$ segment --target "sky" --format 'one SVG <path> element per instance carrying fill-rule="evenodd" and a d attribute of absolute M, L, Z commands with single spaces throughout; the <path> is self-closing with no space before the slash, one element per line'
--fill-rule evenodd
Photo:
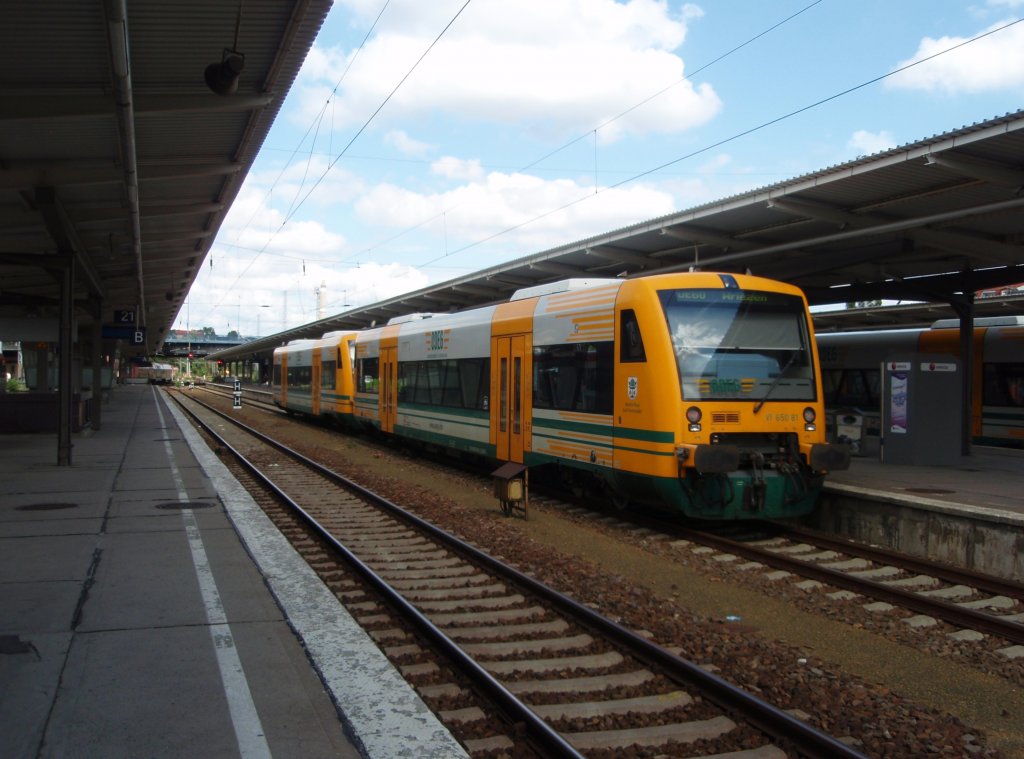
<path fill-rule="evenodd" d="M 756 189 L 1024 108 L 1024 21 L 1024 0 L 705 0 L 430 0 L 336 0 L 173 326 L 261 337 L 606 232 Z"/>

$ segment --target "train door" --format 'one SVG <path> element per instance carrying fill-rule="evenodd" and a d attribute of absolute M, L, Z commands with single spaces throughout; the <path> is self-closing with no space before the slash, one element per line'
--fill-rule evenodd
<path fill-rule="evenodd" d="M 311 413 L 319 416 L 320 412 L 322 389 L 321 383 L 322 369 L 322 358 L 320 346 L 315 346 L 312 351 L 311 361 L 312 365 L 311 406 Z"/>
<path fill-rule="evenodd" d="M 496 455 L 499 460 L 524 463 L 524 450 L 529 446 L 523 442 L 527 439 L 529 425 L 528 406 L 528 390 L 530 386 L 526 352 L 526 337 L 522 335 L 497 337 L 493 339 L 491 393 L 492 400 L 491 417 L 492 428 L 495 432 Z"/>
<path fill-rule="evenodd" d="M 288 387 L 287 376 L 287 353 L 282 353 L 274 356 L 274 361 L 272 378 L 275 394 L 275 401 L 277 401 L 279 406 L 287 406 L 287 400 Z"/>
<path fill-rule="evenodd" d="M 379 401 L 381 430 L 385 432 L 393 432 L 397 415 L 397 372 L 396 347 L 384 348 L 383 346 L 380 350 L 380 388 Z"/>

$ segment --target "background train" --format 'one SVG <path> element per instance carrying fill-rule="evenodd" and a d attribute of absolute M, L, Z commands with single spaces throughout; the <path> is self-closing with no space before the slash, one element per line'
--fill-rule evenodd
<path fill-rule="evenodd" d="M 519 290 L 507 303 L 450 314 L 417 314 L 398 318 L 382 327 L 310 341 L 296 341 L 275 351 L 273 380 L 276 403 L 287 410 L 333 417 L 393 435 L 494 461 L 553 467 L 579 488 L 600 488 L 619 502 L 660 506 L 691 517 L 723 519 L 792 517 L 812 511 L 826 471 L 849 466 L 848 450 L 825 441 L 821 378 L 807 303 L 796 287 L 752 276 L 708 273 L 680 273 L 628 280 L 571 280 Z M 317 385 L 333 381 L 332 395 Z M 351 381 L 352 412 L 346 404 Z"/>
<path fill-rule="evenodd" d="M 844 428 L 861 454 L 878 455 L 881 427 L 881 367 L 886 358 L 911 352 L 960 357 L 958 320 L 939 320 L 931 328 L 828 334 L 819 335 L 818 340 L 827 412 L 833 439 L 838 439 Z M 979 444 L 1024 447 L 1024 316 L 979 318 L 975 322 L 973 353 L 972 439 Z M 843 425 L 844 418 L 858 423 Z"/>
<path fill-rule="evenodd" d="M 150 384 L 172 384 L 176 370 L 174 366 L 170 364 L 146 362 L 148 363 L 131 363 L 129 366 L 129 381 L 140 382 L 147 382 Z"/>

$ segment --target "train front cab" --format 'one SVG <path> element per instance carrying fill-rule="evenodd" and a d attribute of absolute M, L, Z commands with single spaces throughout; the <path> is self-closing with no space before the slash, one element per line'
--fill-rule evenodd
<path fill-rule="evenodd" d="M 285 346 L 274 350 L 273 395 L 274 403 L 290 413 L 314 415 L 319 413 L 319 394 L 320 358 L 317 340 L 302 339 L 292 341 Z"/>
<path fill-rule="evenodd" d="M 806 302 L 797 288 L 748 276 L 694 273 L 630 280 L 622 286 L 617 302 L 614 411 L 615 489 L 639 501 L 668 506 L 690 517 L 714 519 L 785 518 L 809 513 L 814 507 L 825 471 L 849 467 L 848 450 L 825 443 L 821 383 Z"/>

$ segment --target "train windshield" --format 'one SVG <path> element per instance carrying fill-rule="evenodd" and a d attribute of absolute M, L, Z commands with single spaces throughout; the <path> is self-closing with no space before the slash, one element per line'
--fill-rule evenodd
<path fill-rule="evenodd" d="M 674 348 L 684 400 L 799 400 L 815 400 L 815 376 L 804 305 L 799 297 L 777 293 L 728 289 L 683 289 L 658 291 Z"/>

